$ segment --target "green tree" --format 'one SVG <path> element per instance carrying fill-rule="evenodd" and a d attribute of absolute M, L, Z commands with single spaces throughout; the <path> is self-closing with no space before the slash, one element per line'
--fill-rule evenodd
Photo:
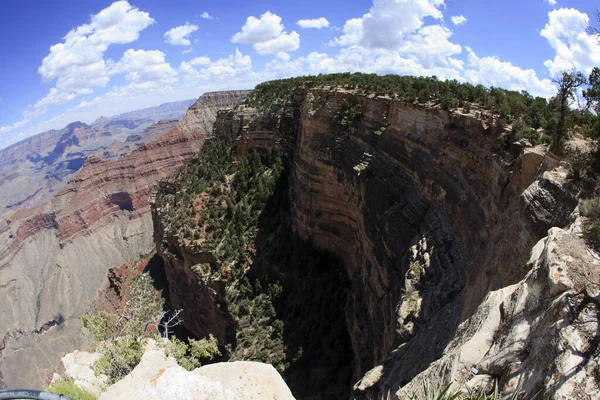
<path fill-rule="evenodd" d="M 575 102 L 576 89 L 580 87 L 586 83 L 586 79 L 583 73 L 572 70 L 570 71 L 564 71 L 561 76 L 553 81 L 558 87 L 558 91 L 556 97 L 558 101 L 558 113 L 555 128 L 553 134 L 552 150 L 557 153 L 562 153 L 563 146 L 567 136 L 568 130 L 567 119 L 571 105 Z"/>

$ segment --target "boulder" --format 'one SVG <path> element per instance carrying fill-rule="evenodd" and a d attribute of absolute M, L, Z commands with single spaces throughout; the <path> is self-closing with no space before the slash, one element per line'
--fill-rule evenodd
<path fill-rule="evenodd" d="M 277 371 L 272 365 L 257 362 L 240 361 L 236 362 L 211 364 L 199 368 L 193 371 L 194 373 L 205 377 L 217 382 L 221 382 L 226 389 L 230 390 L 236 395 L 243 399 L 252 400 L 272 399 L 283 400 L 293 400 L 294 398 L 291 392 Z"/>
<path fill-rule="evenodd" d="M 163 352 L 156 350 L 148 350 L 144 355 L 141 361 L 131 373 L 120 381 L 109 387 L 107 391 L 101 395 L 100 400 L 140 399 L 167 400 L 187 399 L 204 400 L 255 400 L 262 399 L 285 400 L 294 400 L 293 396 L 281 377 L 271 365 L 252 362 L 219 363 L 202 367 L 192 371 L 188 371 L 178 365 L 175 359 L 165 356 Z"/>
<path fill-rule="evenodd" d="M 61 360 L 64 367 L 64 371 L 61 376 L 55 375 L 53 381 L 60 379 L 65 379 L 72 380 L 74 384 L 98 396 L 106 385 L 106 376 L 97 376 L 91 368 L 92 364 L 98 360 L 101 356 L 99 353 L 75 350 L 74 352 L 66 354 Z"/>
<path fill-rule="evenodd" d="M 549 229 L 556 226 L 560 227 L 564 227 L 570 224 L 571 220 L 570 215 L 576 207 L 578 203 L 578 194 L 579 190 L 568 180 L 568 171 L 563 167 L 559 167 L 549 171 L 544 172 L 540 178 L 532 183 L 521 195 L 521 203 L 524 214 L 531 224 L 534 231 L 542 236 Z"/>

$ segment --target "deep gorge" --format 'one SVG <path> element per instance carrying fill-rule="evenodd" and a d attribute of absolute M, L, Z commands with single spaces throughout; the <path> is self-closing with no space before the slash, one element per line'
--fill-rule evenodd
<path fill-rule="evenodd" d="M 282 323 L 288 363 L 286 380 L 298 398 L 344 398 L 352 385 L 378 364 L 377 378 L 359 382 L 352 392 L 356 399 L 398 390 L 442 355 L 461 323 L 471 317 L 488 292 L 519 282 L 527 273 L 526 264 L 532 247 L 550 227 L 567 225 L 569 213 L 555 211 L 566 204 L 573 209 L 577 202 L 549 180 L 522 195 L 526 188 L 556 163 L 551 158 L 509 153 L 502 143 L 507 132 L 500 123 L 485 118 L 483 111 L 467 114 L 381 97 L 361 95 L 351 91 L 300 87 L 289 97 L 259 109 L 244 104 L 218 113 L 213 138 L 233 146 L 234 162 L 226 174 L 234 174 L 242 161 L 257 153 L 264 162 L 274 150 L 284 156 L 286 165 L 261 214 L 253 244 L 245 248 L 251 257 L 242 273 L 252 283 L 280 282 L 283 294 L 272 302 Z M 167 201 L 153 207 L 156 245 L 165 262 L 173 307 L 184 309 L 184 326 L 198 336 L 214 333 L 223 344 L 235 342 L 236 323 L 226 301 L 229 266 L 202 247 L 202 238 L 186 239 L 168 227 L 164 212 L 173 206 Z M 171 180 L 158 191 L 175 196 L 186 189 Z M 206 264 L 212 279 L 203 280 L 196 266 Z M 199 197 L 220 197 L 211 189 Z M 560 204 L 552 199 L 562 196 Z"/>

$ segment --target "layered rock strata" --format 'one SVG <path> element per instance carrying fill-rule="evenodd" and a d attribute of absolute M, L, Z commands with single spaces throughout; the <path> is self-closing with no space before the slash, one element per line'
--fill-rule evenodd
<path fill-rule="evenodd" d="M 81 171 L 50 201 L 34 208 L 10 212 L 0 219 L 0 319 L 0 338 L 8 332 L 23 331 L 32 332 L 48 321 L 61 320 L 61 324 L 42 335 L 29 335 L 26 340 L 9 340 L 2 351 L 1 368 L 6 385 L 15 386 L 39 386 L 38 369 L 54 368 L 59 356 L 81 345 L 79 316 L 105 280 L 109 267 L 135 261 L 152 248 L 152 225 L 148 201 L 157 181 L 183 164 L 184 160 L 198 151 L 206 136 L 203 125 L 209 124 L 218 109 L 236 104 L 247 92 L 240 91 L 205 94 L 191 107 L 183 121 L 161 138 L 141 146 L 131 154 L 116 160 L 103 161 L 94 157 L 87 160 Z"/>
<path fill-rule="evenodd" d="M 350 285 L 344 306 L 346 323 L 354 353 L 353 374 L 356 381 L 372 370 L 370 378 L 356 385 L 354 396 L 358 398 L 384 396 L 405 385 L 443 355 L 460 330 L 460 323 L 476 315 L 479 306 L 490 292 L 516 284 L 526 277 L 532 267 L 527 262 L 532 247 L 551 226 L 568 226 L 570 213 L 577 204 L 576 196 L 561 173 L 546 171 L 557 165 L 540 147 L 541 157 L 522 152 L 515 156 L 503 150 L 500 139 L 509 134 L 501 126 L 488 124 L 472 115 L 445 111 L 430 105 L 409 104 L 380 97 L 357 95 L 350 90 L 298 89 L 289 102 L 261 111 L 244 106 L 220 113 L 215 124 L 215 135 L 233 142 L 237 158 L 245 157 L 255 150 L 264 155 L 271 146 L 285 150 L 290 158 L 289 197 L 291 208 L 291 223 L 295 233 L 318 249 L 333 253 L 343 261 Z M 170 288 L 188 293 L 196 285 L 191 267 L 200 262 L 196 252 L 174 247 L 174 254 L 162 254 L 173 269 Z M 210 302 L 208 291 L 206 296 L 197 295 L 202 305 L 187 323 L 219 331 L 218 316 L 205 311 L 220 308 Z M 159 228 L 156 240 L 160 247 L 164 239 Z M 175 308 L 190 308 L 189 304 L 174 304 Z"/>

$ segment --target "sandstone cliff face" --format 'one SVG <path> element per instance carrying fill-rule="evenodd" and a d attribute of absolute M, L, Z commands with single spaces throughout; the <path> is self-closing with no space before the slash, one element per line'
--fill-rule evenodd
<path fill-rule="evenodd" d="M 38 385 L 38 368 L 53 368 L 59 356 L 71 350 L 76 345 L 81 345 L 78 316 L 82 312 L 104 282 L 109 268 L 137 260 L 152 247 L 152 225 L 148 201 L 157 181 L 181 165 L 186 158 L 198 151 L 206 136 L 201 124 L 211 123 L 203 119 L 216 114 L 216 110 L 208 111 L 203 108 L 220 108 L 234 105 L 246 93 L 242 92 L 226 93 L 207 94 L 211 101 L 205 102 L 202 96 L 189 111 L 183 121 L 157 140 L 144 144 L 131 154 L 116 160 L 103 161 L 95 157 L 89 159 L 78 174 L 51 200 L 34 208 L 6 213 L 0 225 L 0 338 L 11 332 L 34 332 L 46 322 L 61 320 L 60 325 L 42 336 L 14 334 L 4 345 L 1 368 L 7 385 L 20 385 L 25 378 L 30 386 Z M 40 358 L 40 348 L 48 357 Z"/>
<path fill-rule="evenodd" d="M 353 372 L 355 381 L 380 364 L 368 379 L 355 387 L 355 397 L 382 396 L 403 386 L 443 355 L 457 333 L 461 322 L 471 318 L 490 291 L 508 287 L 524 279 L 532 267 L 527 262 L 532 246 L 554 225 L 566 226 L 577 201 L 565 182 L 543 173 L 553 165 L 544 156 L 537 158 L 523 154 L 516 158 L 500 150 L 498 138 L 505 133 L 499 126 L 487 124 L 473 116 L 376 97 L 359 96 L 351 92 L 301 88 L 290 102 L 262 112 L 243 106 L 218 114 L 214 134 L 232 141 L 237 157 L 245 157 L 255 149 L 264 153 L 269 146 L 287 150 L 291 161 L 289 187 L 292 227 L 297 234 L 318 249 L 331 252 L 343 261 L 350 284 L 344 305 L 345 319 L 354 355 Z M 170 283 L 190 280 L 192 266 L 200 262 L 186 249 L 171 247 L 174 251 L 164 255 L 172 270 Z M 192 324 L 204 324 L 205 328 L 215 321 L 213 315 L 198 315 Z M 203 309 L 218 308 L 198 293 Z M 170 239 L 158 228 L 157 246 Z M 187 294 L 194 284 L 180 286 Z M 184 303 L 174 306 L 186 308 Z"/>

